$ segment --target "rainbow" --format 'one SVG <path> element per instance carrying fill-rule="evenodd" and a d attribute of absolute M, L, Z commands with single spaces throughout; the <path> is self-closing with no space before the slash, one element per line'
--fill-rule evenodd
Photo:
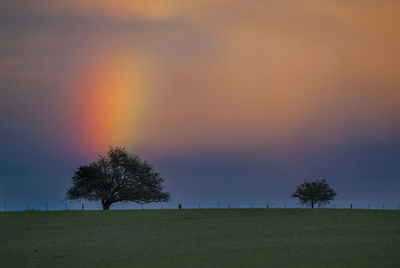
<path fill-rule="evenodd" d="M 102 153 L 109 146 L 129 146 L 134 142 L 135 134 L 139 130 L 137 126 L 144 107 L 144 102 L 146 98 L 146 92 L 145 73 L 141 67 L 132 60 L 125 57 L 113 56 L 104 58 L 100 60 L 93 60 L 80 72 L 76 89 L 77 107 L 79 111 L 78 126 L 79 135 L 78 133 L 79 146 L 89 153 Z"/>

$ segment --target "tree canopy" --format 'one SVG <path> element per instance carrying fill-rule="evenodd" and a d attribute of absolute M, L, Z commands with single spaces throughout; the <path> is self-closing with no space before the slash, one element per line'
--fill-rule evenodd
<path fill-rule="evenodd" d="M 325 204 L 329 204 L 332 199 L 333 201 L 337 194 L 329 185 L 325 179 L 320 180 L 316 180 L 311 182 L 305 182 L 297 186 L 295 193 L 293 193 L 292 198 L 298 198 L 301 203 L 311 207 L 312 209 L 316 205 L 320 206 Z"/>
<path fill-rule="evenodd" d="M 124 201 L 129 201 L 143 204 L 144 203 L 169 201 L 170 197 L 169 193 L 163 191 L 163 185 L 164 181 L 160 174 L 154 171 L 154 168 L 148 162 L 140 160 L 139 156 L 130 154 L 123 148 L 118 147 L 114 148 L 111 147 L 107 154 L 99 157 L 98 161 L 81 166 L 76 170 L 72 180 L 72 186 L 67 192 L 67 198 L 72 200 L 81 199 L 85 199 L 91 201 L 101 201 L 104 210 L 108 210 L 113 203 Z"/>

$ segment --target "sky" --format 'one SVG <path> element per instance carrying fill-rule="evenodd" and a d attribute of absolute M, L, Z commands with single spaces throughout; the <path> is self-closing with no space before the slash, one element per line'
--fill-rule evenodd
<path fill-rule="evenodd" d="M 395 0 L 349 0 L 264 1 L 218 0 L 153 0 L 149 1 L 109 0 L 80 1 L 76 0 L 1 0 L 0 8 L 0 200 L 63 200 L 75 170 L 79 165 L 94 161 L 111 146 L 120 146 L 150 162 L 165 180 L 165 187 L 175 201 L 196 202 L 287 202 L 296 185 L 304 181 L 325 178 L 338 193 L 337 200 L 365 202 L 399 202 L 400 193 L 400 2 Z"/>

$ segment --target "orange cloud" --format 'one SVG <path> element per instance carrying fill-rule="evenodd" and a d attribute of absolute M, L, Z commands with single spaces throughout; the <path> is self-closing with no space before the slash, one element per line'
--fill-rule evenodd
<path fill-rule="evenodd" d="M 233 1 L 211 2 L 204 1 L 202 6 L 196 2 L 185 3 L 194 10 L 190 15 L 200 28 L 215 38 L 215 50 L 201 59 L 177 57 L 165 71 L 168 84 L 159 89 L 161 108 L 166 113 L 149 115 L 152 124 L 146 132 L 150 133 L 147 144 L 162 146 L 215 147 L 233 147 L 256 148 L 261 145 L 280 147 L 308 144 L 333 144 L 366 137 L 384 137 L 398 122 L 395 115 L 400 116 L 399 65 L 400 59 L 396 47 L 400 46 L 399 33 L 393 25 L 400 24 L 398 18 L 394 16 L 400 9 L 400 5 L 392 1 L 380 3 L 376 14 L 372 1 L 365 4 L 330 1 L 323 2 L 317 1 L 298 2 L 292 1 L 266 2 L 260 1 L 250 5 L 240 5 Z M 151 134 L 164 130 L 162 139 Z"/>
<path fill-rule="evenodd" d="M 367 137 L 381 137 L 398 132 L 400 113 L 400 55 L 397 50 L 400 45 L 399 20 L 400 4 L 396 1 L 286 1 L 253 1 L 249 3 L 228 0 L 216 1 L 207 0 L 191 1 L 174 0 L 168 1 L 48 1 L 42 0 L 37 7 L 52 13 L 77 13 L 83 16 L 103 15 L 113 18 L 104 23 L 140 18 L 151 22 L 174 18 L 180 22 L 170 25 L 150 23 L 151 27 L 131 27 L 116 23 L 115 27 L 102 31 L 102 27 L 93 27 L 96 32 L 85 47 L 95 48 L 97 55 L 106 55 L 115 50 L 127 62 L 132 62 L 138 54 L 142 60 L 135 68 L 141 70 L 147 61 L 156 67 L 143 73 L 135 71 L 131 79 L 143 78 L 152 82 L 150 86 L 125 87 L 119 85 L 126 75 L 119 64 L 111 64 L 106 68 L 98 67 L 96 62 L 88 69 L 95 70 L 88 77 L 101 73 L 99 80 L 90 79 L 94 95 L 100 99 L 90 108 L 93 119 L 97 111 L 111 109 L 115 114 L 103 113 L 94 129 L 103 129 L 98 143 L 117 142 L 126 138 L 113 138 L 115 133 L 124 133 L 146 149 L 169 150 L 189 147 L 216 148 L 273 146 L 278 147 L 312 144 L 333 144 Z M 122 112 L 117 103 L 133 92 L 111 90 L 111 88 L 128 88 L 147 97 L 138 102 L 147 104 L 138 117 L 142 123 L 133 128 L 141 131 L 124 130 L 116 123 Z M 84 57 L 87 50 L 81 49 L 76 57 Z M 109 108 L 102 108 L 103 99 L 108 99 Z"/>
<path fill-rule="evenodd" d="M 78 0 L 58 1 L 40 0 L 35 2 L 34 7 L 38 10 L 46 10 L 51 12 L 70 13 L 76 13 L 94 15 L 103 15 L 111 17 L 120 17 L 124 18 L 137 17 L 141 17 L 149 19 L 164 19 L 173 16 L 177 10 L 177 4 L 182 1 L 178 0 L 172 0 L 168 1 L 162 0 L 142 1 L 120 0 L 109 1 L 107 0 L 100 0 L 84 1 Z"/>

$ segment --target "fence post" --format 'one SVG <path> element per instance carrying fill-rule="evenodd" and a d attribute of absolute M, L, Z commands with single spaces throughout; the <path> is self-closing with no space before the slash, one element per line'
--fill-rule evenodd
<path fill-rule="evenodd" d="M 269 206 L 269 205 L 268 202 L 266 207 L 268 210 Z"/>
<path fill-rule="evenodd" d="M 350 209 L 352 209 L 352 204 L 350 204 Z"/>

